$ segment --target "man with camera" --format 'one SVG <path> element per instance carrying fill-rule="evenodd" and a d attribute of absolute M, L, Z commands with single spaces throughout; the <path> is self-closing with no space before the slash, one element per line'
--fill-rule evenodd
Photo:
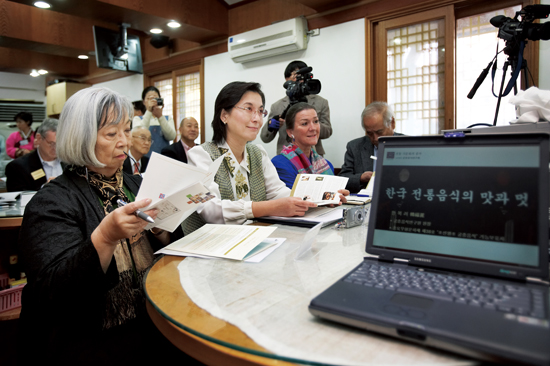
<path fill-rule="evenodd" d="M 395 132 L 395 120 L 393 112 L 390 106 L 384 102 L 373 102 L 364 108 L 361 117 L 362 125 L 365 131 L 365 136 L 351 141 L 347 144 L 344 160 L 339 176 L 344 176 L 349 178 L 346 188 L 352 193 L 356 193 L 365 188 L 372 176 L 375 169 L 375 162 L 373 158 L 377 156 L 378 144 L 378 137 L 403 135 Z"/>
<path fill-rule="evenodd" d="M 280 154 L 283 147 L 291 141 L 286 132 L 286 127 L 284 117 L 289 107 L 301 101 L 306 102 L 312 106 L 316 110 L 320 125 L 320 137 L 315 149 L 320 156 L 325 154 L 321 139 L 329 138 L 332 134 L 332 129 L 330 121 L 330 113 L 328 101 L 317 94 L 320 90 L 320 81 L 312 79 L 311 68 L 308 68 L 307 64 L 301 61 L 293 61 L 286 67 L 284 75 L 286 81 L 284 85 L 288 95 L 272 104 L 269 112 L 268 121 L 262 128 L 260 136 L 263 142 L 267 143 L 272 141 L 279 132 L 279 136 L 277 142 L 277 154 Z"/>

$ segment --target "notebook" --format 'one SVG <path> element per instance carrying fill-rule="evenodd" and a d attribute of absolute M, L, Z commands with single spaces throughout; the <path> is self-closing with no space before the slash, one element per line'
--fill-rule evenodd
<path fill-rule="evenodd" d="M 415 137 L 380 137 L 376 176 L 366 246 L 367 256 L 361 264 L 310 302 L 309 309 L 312 314 L 325 319 L 481 359 L 499 362 L 517 361 L 538 364 L 550 364 L 550 329 L 548 285 L 549 205 L 549 134 L 495 135 L 474 135 L 453 133 L 446 135 Z"/>

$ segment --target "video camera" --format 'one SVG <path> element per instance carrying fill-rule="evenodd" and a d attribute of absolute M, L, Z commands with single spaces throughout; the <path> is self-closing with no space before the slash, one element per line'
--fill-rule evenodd
<path fill-rule="evenodd" d="M 312 94 L 318 94 L 321 89 L 321 82 L 317 79 L 313 79 L 312 67 L 306 67 L 296 71 L 296 81 L 288 80 L 282 85 L 286 89 L 286 93 L 290 100 L 290 102 L 281 115 L 273 116 L 268 125 L 268 131 L 276 131 L 279 129 L 280 125 L 279 119 L 285 119 L 287 111 L 294 105 L 299 102 L 303 102 L 307 103 L 307 99 L 306 96 Z"/>
<path fill-rule="evenodd" d="M 306 96 L 312 94 L 318 94 L 321 89 L 321 82 L 317 79 L 313 79 L 313 75 L 311 72 L 313 68 L 311 67 L 306 67 L 296 71 L 296 81 L 289 80 L 285 82 L 283 86 L 286 90 L 286 93 L 290 100 L 291 105 L 295 104 L 300 101 L 307 102 Z"/>
<path fill-rule="evenodd" d="M 550 5 L 529 5 L 518 11 L 513 19 L 502 15 L 496 16 L 490 19 L 490 23 L 495 27 L 499 28 L 498 37 L 506 41 L 506 47 L 503 52 L 508 55 L 514 55 L 521 41 L 528 40 L 536 41 L 539 40 L 550 40 L 550 21 L 542 24 L 533 23 L 534 20 L 548 18 L 550 11 Z M 517 19 L 521 15 L 521 21 Z"/>

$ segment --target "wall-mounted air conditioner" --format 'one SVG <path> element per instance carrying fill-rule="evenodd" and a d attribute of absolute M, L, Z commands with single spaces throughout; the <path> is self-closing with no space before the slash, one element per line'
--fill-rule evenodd
<path fill-rule="evenodd" d="M 278 23 L 233 36 L 228 38 L 228 49 L 231 57 L 234 62 L 241 63 L 269 57 L 294 51 L 307 49 L 307 20 L 303 17 L 299 17 L 290 20 L 278 22 Z"/>

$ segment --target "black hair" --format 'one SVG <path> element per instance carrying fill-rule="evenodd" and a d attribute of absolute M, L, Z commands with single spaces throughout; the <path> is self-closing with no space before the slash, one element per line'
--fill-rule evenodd
<path fill-rule="evenodd" d="M 145 98 L 148 92 L 153 91 L 157 93 L 160 99 L 161 97 L 161 95 L 158 89 L 154 86 L 149 86 L 145 88 L 142 93 L 142 100 L 145 100 Z"/>
<path fill-rule="evenodd" d="M 133 106 L 135 110 L 140 110 L 144 115 L 146 111 L 146 108 L 142 100 L 140 100 L 132 102 Z"/>
<path fill-rule="evenodd" d="M 305 62 L 297 60 L 290 62 L 287 66 L 284 73 L 285 79 L 290 77 L 293 71 L 295 71 L 309 66 L 305 63 Z"/>
<path fill-rule="evenodd" d="M 291 106 L 287 112 L 285 119 L 286 129 L 294 129 L 295 122 L 295 118 L 298 113 L 304 110 L 308 110 L 312 109 L 314 110 L 313 106 L 307 103 L 303 102 L 295 103 L 292 107 Z"/>
<path fill-rule="evenodd" d="M 29 125 L 27 126 L 31 126 L 33 122 L 33 118 L 32 113 L 26 112 L 19 112 L 19 113 L 15 115 L 13 120 L 16 121 L 18 120 L 16 119 L 20 119 L 24 121 Z"/>
<path fill-rule="evenodd" d="M 254 82 L 232 82 L 223 87 L 216 98 L 215 105 L 215 112 L 212 123 L 213 132 L 213 142 L 219 144 L 226 140 L 227 132 L 226 125 L 221 120 L 221 114 L 223 110 L 229 112 L 241 99 L 246 92 L 254 92 L 260 95 L 262 99 L 262 104 L 265 105 L 265 98 L 264 94 L 261 90 L 261 84 Z"/>

